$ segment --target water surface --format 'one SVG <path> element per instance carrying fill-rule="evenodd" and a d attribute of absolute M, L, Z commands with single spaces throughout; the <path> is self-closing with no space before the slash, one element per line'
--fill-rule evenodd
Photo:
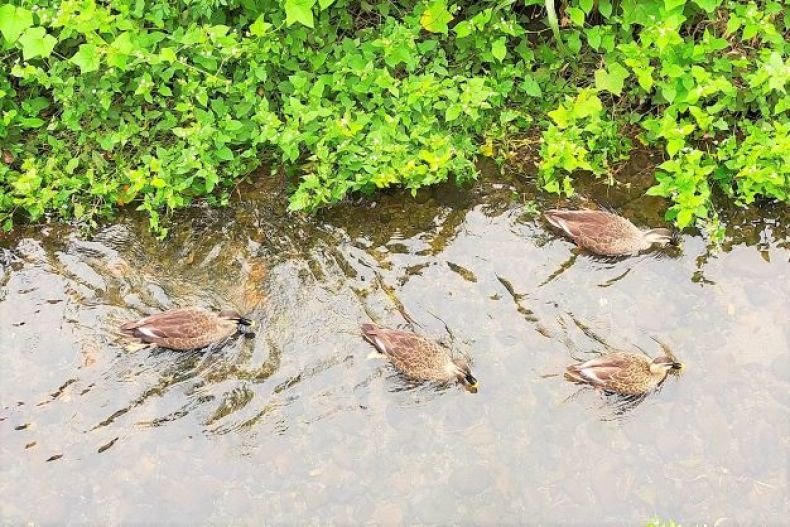
<path fill-rule="evenodd" d="M 519 177 L 496 175 L 464 190 L 447 184 L 411 197 L 398 192 L 338 207 L 311 219 L 287 215 L 281 205 L 285 198 L 267 183 L 241 186 L 232 207 L 220 211 L 199 207 L 176 216 L 171 237 L 160 243 L 147 232 L 146 219 L 130 212 L 89 238 L 62 226 L 23 229 L 2 241 L 0 284 L 0 517 L 6 522 L 174 523 L 495 524 L 642 524 L 655 514 L 689 524 L 780 524 L 790 512 L 788 495 L 790 274 L 786 209 L 732 210 L 725 218 L 731 233 L 721 252 L 709 254 L 702 236 L 683 235 L 682 247 L 618 261 L 601 261 L 580 253 L 523 209 L 535 199 Z M 248 311 L 261 324 L 254 339 L 237 338 L 215 352 L 128 351 L 115 329 L 121 322 L 163 309 L 191 304 Z M 620 415 L 600 394 L 546 376 L 609 346 L 658 354 L 655 338 L 669 346 L 688 368 L 635 408 Z M 442 390 L 404 383 L 385 362 L 368 358 L 371 349 L 359 336 L 358 325 L 370 319 L 387 326 L 410 328 L 440 340 L 471 357 L 481 390 L 474 395 L 455 387 Z M 665 201 L 644 197 L 635 173 L 632 188 L 611 188 L 599 182 L 581 187 L 581 196 L 626 214 L 640 225 L 660 226 Z M 565 204 L 543 196 L 535 204 L 539 208 Z"/>

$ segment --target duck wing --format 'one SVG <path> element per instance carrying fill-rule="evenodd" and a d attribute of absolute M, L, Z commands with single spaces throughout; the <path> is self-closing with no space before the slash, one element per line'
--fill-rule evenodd
<path fill-rule="evenodd" d="M 148 341 L 167 339 L 194 339 L 202 336 L 215 325 L 215 317 L 205 310 L 192 308 L 172 310 L 152 315 L 134 322 L 130 322 L 120 326 L 123 332 Z"/>
<path fill-rule="evenodd" d="M 585 382 L 600 387 L 605 387 L 609 385 L 613 382 L 619 382 L 624 374 L 628 375 L 630 369 L 631 363 L 627 356 L 620 354 L 608 354 L 582 363 L 569 366 L 566 371 L 566 376 L 572 380 L 578 382 Z"/>
<path fill-rule="evenodd" d="M 545 211 L 544 215 L 549 223 L 562 230 L 569 236 L 576 238 L 587 238 L 599 236 L 603 233 L 611 231 L 613 229 L 620 229 L 624 220 L 616 215 L 604 211 L 594 210 L 554 210 Z"/>
<path fill-rule="evenodd" d="M 401 330 L 397 330 L 382 328 L 374 324 L 362 324 L 363 336 L 381 353 L 394 357 L 407 358 L 417 354 L 430 342 L 426 338 L 411 332 Z"/>
<path fill-rule="evenodd" d="M 549 223 L 559 228 L 579 245 L 597 254 L 605 256 L 618 256 L 628 254 L 639 250 L 643 235 L 641 231 L 628 220 L 609 212 L 594 210 L 550 210 L 544 214 Z"/>
<path fill-rule="evenodd" d="M 443 375 L 446 356 L 445 350 L 433 341 L 420 335 L 407 331 L 382 328 L 374 324 L 364 324 L 362 327 L 363 335 L 379 352 L 388 356 L 398 370 L 416 378 L 431 378 Z"/>

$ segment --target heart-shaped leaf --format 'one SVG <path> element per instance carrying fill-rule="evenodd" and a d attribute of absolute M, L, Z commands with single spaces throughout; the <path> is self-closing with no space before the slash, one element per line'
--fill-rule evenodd
<path fill-rule="evenodd" d="M 25 30 L 33 25 L 33 20 L 31 12 L 21 7 L 16 7 L 8 4 L 0 7 L 0 32 L 9 43 L 14 43 Z"/>
<path fill-rule="evenodd" d="M 19 42 L 22 46 L 23 56 L 26 61 L 36 57 L 41 57 L 45 58 L 50 55 L 57 41 L 53 36 L 47 34 L 43 27 L 30 27 L 19 38 Z"/>

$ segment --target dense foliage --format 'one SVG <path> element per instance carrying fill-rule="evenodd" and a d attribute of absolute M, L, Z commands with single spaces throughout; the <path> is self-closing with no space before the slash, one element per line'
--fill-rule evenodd
<path fill-rule="evenodd" d="M 36 220 L 48 213 L 90 222 L 129 202 L 150 214 L 152 227 L 164 235 L 158 212 L 184 207 L 197 197 L 223 204 L 237 181 L 267 160 L 285 166 L 292 179 L 291 210 L 309 210 L 341 200 L 351 192 L 398 186 L 415 189 L 454 177 L 461 181 L 476 176 L 475 155 L 493 152 L 492 141 L 538 129 L 543 134 L 539 182 L 549 192 L 573 193 L 572 177 L 579 169 L 604 176 L 632 147 L 625 128 L 641 130 L 632 138 L 665 150 L 666 158 L 649 193 L 672 198 L 668 217 L 684 228 L 699 219 L 716 226 L 711 196 L 714 187 L 743 205 L 762 199 L 788 200 L 790 181 L 790 46 L 787 39 L 790 13 L 780 1 L 682 0 L 573 0 L 557 5 L 541 0 L 429 1 L 281 0 L 24 0 L 0 4 L 0 219 L 8 230 L 16 219 Z"/>

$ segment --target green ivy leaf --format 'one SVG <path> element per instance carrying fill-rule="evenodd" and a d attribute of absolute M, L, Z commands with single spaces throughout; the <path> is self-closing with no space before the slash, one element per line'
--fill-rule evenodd
<path fill-rule="evenodd" d="M 685 140 L 681 138 L 676 138 L 668 140 L 666 150 L 670 157 L 674 157 L 685 145 Z"/>
<path fill-rule="evenodd" d="M 500 62 L 502 62 L 506 55 L 506 37 L 502 37 L 493 42 L 491 52 L 494 57 Z"/>
<path fill-rule="evenodd" d="M 571 179 L 568 175 L 563 178 L 563 183 L 562 185 L 563 189 L 563 193 L 568 197 L 572 197 L 575 193 L 572 183 Z"/>
<path fill-rule="evenodd" d="M 462 111 L 462 106 L 458 104 L 453 104 L 448 107 L 445 113 L 445 119 L 447 122 L 451 122 L 458 118 Z"/>
<path fill-rule="evenodd" d="M 322 11 L 329 7 L 330 6 L 336 1 L 334 0 L 319 0 L 319 6 Z"/>
<path fill-rule="evenodd" d="M 733 34 L 740 28 L 742 24 L 742 20 L 736 15 L 731 13 L 727 23 L 725 32 L 723 36 L 728 36 Z"/>
<path fill-rule="evenodd" d="M 634 67 L 633 70 L 639 84 L 645 91 L 650 92 L 652 89 L 654 83 L 652 75 L 654 68 L 651 66 L 647 66 L 645 67 Z"/>
<path fill-rule="evenodd" d="M 455 33 L 457 38 L 464 38 L 470 35 L 473 30 L 473 26 L 471 22 L 466 20 L 456 24 L 454 28 Z"/>
<path fill-rule="evenodd" d="M 163 61 L 173 63 L 178 61 L 178 58 L 176 52 L 173 48 L 166 47 L 161 49 L 159 53 L 159 58 Z"/>
<path fill-rule="evenodd" d="M 664 0 L 664 10 L 668 13 L 681 6 L 685 6 L 687 0 Z"/>
<path fill-rule="evenodd" d="M 252 35 L 258 37 L 262 36 L 271 28 L 271 24 L 264 22 L 264 15 L 261 15 L 250 25 L 249 30 Z"/>
<path fill-rule="evenodd" d="M 678 212 L 677 218 L 677 223 L 679 228 L 682 229 L 690 225 L 693 219 L 693 211 L 688 209 L 683 209 Z"/>
<path fill-rule="evenodd" d="M 629 71 L 617 62 L 610 63 L 607 69 L 598 69 L 595 73 L 595 84 L 598 89 L 608 91 L 618 96 L 621 95 L 625 79 L 629 76 Z"/>
<path fill-rule="evenodd" d="M 561 129 L 566 128 L 570 122 L 572 116 L 569 110 L 565 106 L 561 106 L 556 109 L 552 111 L 548 112 L 548 114 L 557 124 Z"/>
<path fill-rule="evenodd" d="M 581 8 L 586 14 L 590 14 L 591 11 L 594 4 L 594 0 L 579 0 L 579 4 Z"/>
<path fill-rule="evenodd" d="M 430 32 L 447 34 L 448 30 L 448 24 L 453 18 L 447 8 L 446 0 L 433 0 L 428 6 L 422 14 L 420 18 L 420 23 L 423 28 Z"/>
<path fill-rule="evenodd" d="M 223 146 L 215 150 L 215 154 L 219 160 L 229 161 L 234 158 L 233 153 L 227 146 L 223 145 Z"/>
<path fill-rule="evenodd" d="M 769 78 L 769 87 L 775 91 L 785 93 L 785 87 L 790 81 L 790 60 L 786 65 L 781 56 L 778 52 L 775 51 L 771 53 L 768 61 L 763 66 Z"/>
<path fill-rule="evenodd" d="M 570 31 L 565 34 L 565 42 L 568 48 L 573 54 L 577 54 L 580 52 L 582 44 L 581 43 L 580 32 L 576 31 Z"/>
<path fill-rule="evenodd" d="M 290 26 L 297 22 L 310 28 L 314 28 L 314 24 L 312 8 L 315 3 L 315 0 L 285 0 L 286 24 Z"/>
<path fill-rule="evenodd" d="M 53 36 L 47 34 L 43 27 L 30 27 L 19 38 L 19 42 L 22 46 L 23 56 L 26 61 L 36 57 L 41 57 L 45 58 L 50 55 L 57 41 Z"/>
<path fill-rule="evenodd" d="M 98 49 L 94 44 L 81 44 L 76 54 L 70 59 L 72 63 L 76 64 L 80 69 L 83 74 L 95 71 L 99 68 L 100 60 Z"/>
<path fill-rule="evenodd" d="M 661 93 L 665 100 L 671 104 L 677 96 L 677 90 L 674 84 L 666 83 L 660 84 Z"/>
<path fill-rule="evenodd" d="M 219 181 L 219 178 L 216 172 L 212 171 L 204 175 L 205 181 L 205 188 L 207 192 L 212 192 L 216 185 Z"/>
<path fill-rule="evenodd" d="M 572 113 L 574 118 L 585 118 L 600 113 L 603 108 L 602 104 L 598 96 L 590 89 L 586 89 L 581 91 L 574 102 Z"/>
<path fill-rule="evenodd" d="M 584 12 L 580 9 L 575 7 L 570 7 L 566 9 L 566 13 L 570 18 L 574 25 L 580 27 L 584 25 L 585 20 L 585 16 Z"/>
<path fill-rule="evenodd" d="M 648 25 L 661 18 L 661 13 L 663 10 L 663 0 L 622 0 L 621 7 L 623 15 L 623 24 L 627 25 L 638 24 L 643 26 Z"/>
<path fill-rule="evenodd" d="M 132 33 L 128 31 L 122 33 L 111 43 L 110 47 L 114 50 L 122 54 L 127 55 L 132 54 L 135 49 L 135 45 L 132 41 Z"/>
<path fill-rule="evenodd" d="M 592 49 L 597 50 L 601 44 L 601 39 L 602 39 L 600 26 L 593 26 L 593 27 L 586 29 L 585 33 L 587 37 L 588 44 Z"/>
<path fill-rule="evenodd" d="M 534 97 L 542 97 L 542 90 L 540 86 L 532 76 L 528 76 L 524 78 L 522 83 L 522 87 L 527 95 Z"/>
<path fill-rule="evenodd" d="M 708 13 L 712 13 L 721 3 L 721 0 L 693 0 L 693 2 Z"/>
<path fill-rule="evenodd" d="M 25 30 L 33 25 L 33 20 L 31 12 L 21 7 L 16 7 L 7 4 L 0 7 L 0 32 L 9 43 L 14 43 Z"/>
<path fill-rule="evenodd" d="M 598 5 L 598 9 L 601 15 L 605 18 L 609 18 L 612 13 L 612 4 L 610 0 L 600 0 Z"/>

